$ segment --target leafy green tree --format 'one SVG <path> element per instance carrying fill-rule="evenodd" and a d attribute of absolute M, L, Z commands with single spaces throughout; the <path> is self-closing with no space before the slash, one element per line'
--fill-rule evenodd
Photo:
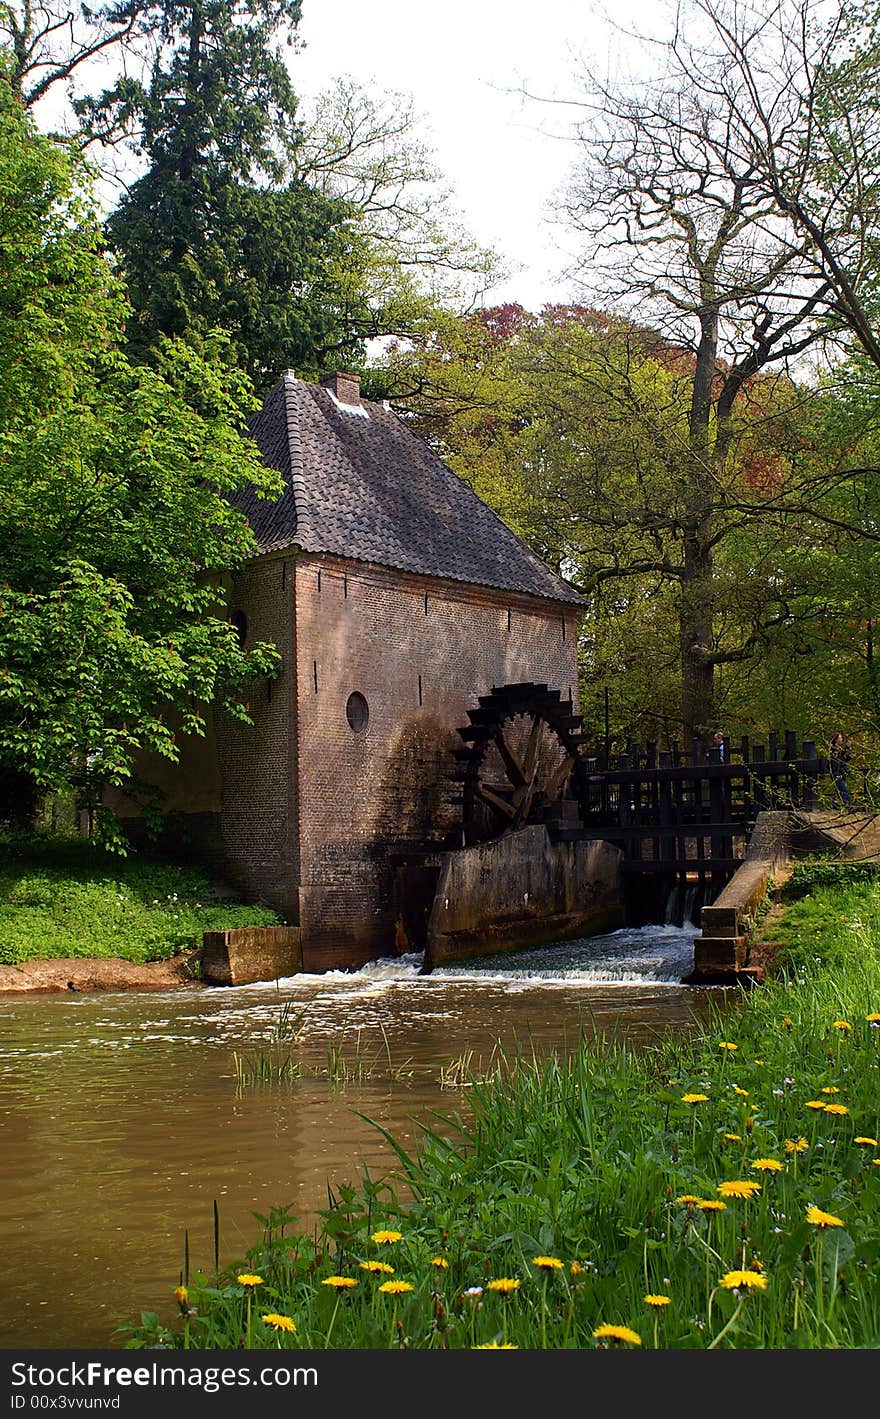
<path fill-rule="evenodd" d="M 462 270 L 483 274 L 490 260 L 437 215 L 445 212 L 427 152 L 413 137 L 415 117 L 407 103 L 373 101 L 351 82 L 340 82 L 322 98 L 312 119 L 302 121 L 281 43 L 285 37 L 294 47 L 301 0 L 159 0 L 150 10 L 158 47 L 152 67 L 140 80 L 124 74 L 105 94 L 74 105 L 88 134 L 106 147 L 126 134 L 142 169 L 107 220 L 108 242 L 121 261 L 133 306 L 128 346 L 137 359 L 148 359 L 160 335 L 184 335 L 197 346 L 206 331 L 220 327 L 229 334 L 236 360 L 263 392 L 286 367 L 314 376 L 333 366 L 360 367 L 368 338 L 406 329 L 438 292 L 438 273 Z"/>
<path fill-rule="evenodd" d="M 220 341 L 205 360 L 181 342 L 163 341 L 153 367 L 134 367 L 119 349 L 127 313 L 125 293 L 101 253 L 102 235 L 90 202 L 89 175 L 64 147 L 38 134 L 7 80 L 0 79 L 0 546 L 0 759 L 10 814 L 26 810 L 35 793 L 75 786 L 86 804 L 97 804 L 102 785 L 126 782 L 138 750 L 147 747 L 175 760 L 177 752 L 173 722 L 190 734 L 203 731 L 205 706 L 217 701 L 238 718 L 248 719 L 243 696 L 252 677 L 274 672 L 278 652 L 264 644 L 244 653 L 225 612 L 223 578 L 255 551 L 251 533 L 226 496 L 247 481 L 277 496 L 277 475 L 267 472 L 244 426 L 255 400 L 243 375 L 229 369 L 228 351 Z"/>

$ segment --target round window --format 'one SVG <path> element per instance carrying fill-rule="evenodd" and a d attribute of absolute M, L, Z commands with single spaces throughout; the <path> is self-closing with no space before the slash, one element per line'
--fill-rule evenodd
<path fill-rule="evenodd" d="M 361 733 L 365 731 L 369 718 L 369 708 L 365 698 L 360 692 L 353 692 L 348 699 L 346 707 L 346 716 L 350 727 L 356 733 Z"/>

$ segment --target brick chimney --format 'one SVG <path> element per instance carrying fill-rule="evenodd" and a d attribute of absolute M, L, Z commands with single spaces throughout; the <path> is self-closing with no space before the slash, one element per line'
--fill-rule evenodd
<path fill-rule="evenodd" d="M 321 384 L 331 392 L 340 403 L 360 408 L 360 376 L 352 373 L 336 371 L 322 377 Z"/>

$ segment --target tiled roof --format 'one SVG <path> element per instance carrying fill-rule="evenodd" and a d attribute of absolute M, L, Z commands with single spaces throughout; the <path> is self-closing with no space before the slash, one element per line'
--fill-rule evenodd
<path fill-rule="evenodd" d="M 269 394 L 261 411 L 251 420 L 251 433 L 267 464 L 283 473 L 287 488 L 279 499 L 271 503 L 246 490 L 235 496 L 235 504 L 245 513 L 263 552 L 295 545 L 306 552 L 331 554 L 418 574 L 531 595 L 569 604 L 583 604 L 583 598 L 534 554 L 478 496 L 384 405 L 366 401 L 355 407 L 339 403 L 327 388 L 300 380 L 288 372 Z"/>

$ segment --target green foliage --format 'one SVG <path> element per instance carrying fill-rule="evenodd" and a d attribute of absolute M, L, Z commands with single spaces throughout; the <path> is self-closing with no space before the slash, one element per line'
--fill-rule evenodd
<path fill-rule="evenodd" d="M 341 359 L 361 361 L 364 353 L 356 336 L 341 329 L 336 273 L 351 255 L 348 205 L 282 174 L 300 133 L 291 81 L 277 38 L 282 29 L 291 38 L 299 19 L 300 1 L 212 0 L 210 4 L 154 5 L 154 27 L 162 42 L 145 83 L 125 76 L 99 98 L 80 101 L 76 106 L 87 128 L 98 135 L 127 131 L 148 168 L 128 189 L 106 224 L 109 241 L 121 259 L 133 308 L 128 330 L 129 349 L 139 360 L 150 359 L 162 336 L 184 335 L 199 347 L 209 332 L 220 327 L 229 335 L 233 359 L 264 388 L 285 368 L 312 369 L 320 352 L 333 346 Z"/>
<path fill-rule="evenodd" d="M 0 770 L 25 776 L 43 790 L 76 786 L 84 802 L 96 803 L 103 785 L 124 783 L 140 748 L 177 757 L 172 717 L 184 732 L 202 733 L 206 706 L 214 701 L 246 721 L 245 690 L 254 677 L 276 672 L 276 648 L 261 643 L 244 653 L 227 618 L 225 577 L 255 551 L 251 531 L 226 496 L 249 481 L 265 494 L 279 492 L 279 476 L 265 468 L 244 424 L 255 401 L 245 377 L 230 367 L 223 337 L 206 342 L 204 359 L 182 343 L 162 341 L 153 367 L 134 367 L 118 350 L 127 308 L 123 291 L 101 253 L 101 233 L 89 205 L 88 175 L 63 148 L 39 135 L 8 89 L 0 82 L 0 447 L 0 537 L 4 550 L 0 599 Z"/>
<path fill-rule="evenodd" d="M 821 909 L 826 897 L 819 895 L 818 889 L 830 888 L 832 901 L 837 890 L 852 887 L 861 887 L 865 884 L 875 886 L 878 882 L 878 864 L 869 860 L 838 861 L 832 859 L 812 858 L 795 862 L 791 874 L 783 890 L 783 899 L 789 901 L 809 896 L 814 898 L 813 905 Z"/>
<path fill-rule="evenodd" d="M 150 856 L 134 855 L 123 861 L 82 839 L 21 834 L 0 837 L 0 964 L 15 965 L 41 958 L 112 957 L 134 962 L 161 961 L 199 947 L 203 931 L 278 924 L 278 916 L 269 908 L 217 902 L 211 879 L 200 870 Z"/>

